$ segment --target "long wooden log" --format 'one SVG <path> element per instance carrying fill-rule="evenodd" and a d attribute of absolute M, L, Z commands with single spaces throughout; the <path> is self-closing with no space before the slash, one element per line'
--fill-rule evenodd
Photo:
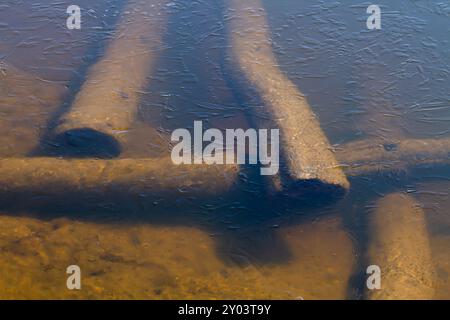
<path fill-rule="evenodd" d="M 432 299 L 434 294 L 435 271 L 432 260 L 424 212 L 410 195 L 395 193 L 386 196 L 378 201 L 375 209 L 370 218 L 370 224 L 371 240 L 368 255 L 370 264 L 379 266 L 381 270 L 381 289 L 368 290 L 367 295 L 369 299 L 395 300 L 400 299 Z"/>
<path fill-rule="evenodd" d="M 75 188 L 82 190 L 105 188 L 109 185 L 121 185 L 127 188 L 133 188 L 137 186 L 148 188 L 150 192 L 160 193 L 180 187 L 199 185 L 198 191 L 207 193 L 224 191 L 228 189 L 239 171 L 239 165 L 174 165 L 169 157 L 154 159 L 116 159 L 112 160 L 94 159 L 66 159 L 37 157 L 35 158 L 6 158 L 0 159 L 0 190 L 7 191 L 29 188 L 41 189 L 53 186 Z M 366 140 L 341 145 L 336 151 L 336 155 L 340 162 L 342 167 L 348 175 L 366 174 L 375 171 L 386 171 L 423 165 L 437 165 L 441 164 L 450 165 L 450 139 L 435 140 L 431 139 L 417 140 L 410 139 L 401 141 L 387 146 L 376 141 Z"/>
<path fill-rule="evenodd" d="M 421 165 L 429 165 L 450 164 L 450 138 L 443 139 L 404 139 L 389 143 L 383 140 L 375 140 L 371 139 L 352 142 L 345 144 L 335 148 L 336 156 L 347 175 L 358 175 L 380 171 L 400 170 Z"/>
<path fill-rule="evenodd" d="M 48 195 L 73 192 L 86 192 L 103 193 L 115 189 L 119 190 L 124 193 L 138 194 L 143 193 L 155 195 L 162 194 L 176 195 L 185 192 L 202 195 L 220 194 L 230 189 L 235 181 L 239 169 L 237 165 L 173 165 L 170 158 L 148 159 L 123 159 L 105 160 L 73 159 L 69 160 L 54 158 L 35 157 L 37 158 L 20 158 L 0 159 L 0 192 L 28 192 Z"/>
<path fill-rule="evenodd" d="M 120 153 L 120 145 L 116 140 L 118 131 L 129 129 L 135 118 L 141 92 L 147 83 L 147 78 L 154 65 L 158 52 L 161 48 L 162 36 L 164 32 L 166 17 L 164 7 L 166 0 L 129 0 L 125 8 L 114 36 L 109 44 L 103 57 L 90 69 L 86 80 L 77 95 L 70 109 L 60 120 L 55 132 L 63 142 L 73 145 L 81 150 L 85 148 L 87 152 L 106 149 L 105 144 L 111 144 L 111 149 L 106 156 L 114 156 Z"/>
<path fill-rule="evenodd" d="M 250 86 L 254 88 L 261 98 L 265 106 L 265 113 L 269 114 L 274 126 L 280 129 L 282 150 L 288 169 L 288 179 L 293 181 L 318 180 L 324 184 L 337 186 L 343 189 L 348 189 L 349 183 L 342 168 L 339 166 L 328 140 L 321 128 L 318 120 L 304 96 L 279 68 L 271 46 L 269 32 L 264 9 L 259 0 L 229 0 L 232 11 L 229 20 L 230 27 L 231 59 L 239 71 L 243 74 Z M 290 185 L 284 181 L 283 185 Z"/>

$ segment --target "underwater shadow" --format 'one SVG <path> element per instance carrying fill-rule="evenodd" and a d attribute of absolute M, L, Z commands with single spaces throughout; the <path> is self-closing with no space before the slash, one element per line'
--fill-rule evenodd
<path fill-rule="evenodd" d="M 322 213 L 326 199 L 319 197 L 314 198 L 294 199 L 284 195 L 268 196 L 264 191 L 263 181 L 254 167 L 242 172 L 229 191 L 219 195 L 206 195 L 195 190 L 196 186 L 183 190 L 161 190 L 156 194 L 151 194 L 132 186 L 124 186 L 119 183 L 96 189 L 95 186 L 89 189 L 68 188 L 67 185 L 37 186 L 33 188 L 22 187 L 9 192 L 3 190 L 0 194 L 0 209 L 4 214 L 14 216 L 28 216 L 43 220 L 62 218 L 93 223 L 111 223 L 123 225 L 149 224 L 153 225 L 193 227 L 215 236 L 217 255 L 225 262 L 244 266 L 249 264 L 260 265 L 282 264 L 287 262 L 292 258 L 291 249 L 275 232 L 278 227 L 294 225 Z M 250 254 L 244 259 L 238 257 L 235 252 L 236 248 Z"/>

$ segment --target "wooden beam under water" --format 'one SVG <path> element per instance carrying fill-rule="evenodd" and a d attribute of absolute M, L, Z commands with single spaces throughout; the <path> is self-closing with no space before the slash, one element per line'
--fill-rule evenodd
<path fill-rule="evenodd" d="M 118 138 L 117 132 L 129 129 L 135 120 L 140 96 L 139 92 L 143 91 L 148 82 L 148 77 L 162 48 L 162 37 L 164 33 L 167 18 L 165 4 L 167 0 L 129 0 L 121 17 L 119 23 L 103 57 L 90 68 L 86 80 L 77 94 L 73 103 L 67 113 L 62 116 L 55 130 L 55 135 L 63 142 L 67 140 L 69 146 L 74 145 L 78 148 L 86 147 L 89 152 L 97 148 L 89 148 L 89 139 L 96 140 L 106 144 L 109 140 Z M 114 147 L 118 149 L 107 156 L 117 156 L 120 152 L 119 147 Z M 80 145 L 79 141 L 83 142 L 86 146 Z M 92 141 L 94 147 L 98 141 Z M 85 130 L 89 130 L 89 136 Z"/>
<path fill-rule="evenodd" d="M 144 189 L 152 193 L 176 192 L 177 189 L 195 186 L 196 192 L 210 194 L 225 192 L 231 188 L 236 179 L 240 169 L 238 165 L 208 165 L 204 164 L 182 165 L 175 165 L 169 157 L 149 159 L 71 159 L 40 157 L 32 158 L 6 158 L 0 159 L 0 191 L 10 191 L 28 188 L 36 188 L 43 192 L 43 188 L 49 190 L 53 188 L 75 188 L 79 190 L 98 190 L 119 185 L 134 192 Z M 363 140 L 342 145 L 335 151 L 341 167 L 347 174 L 352 176 L 379 171 L 387 171 L 423 165 L 450 165 L 450 139 L 425 139 L 421 140 L 409 139 L 387 145 L 373 140 Z"/>
<path fill-rule="evenodd" d="M 282 148 L 281 152 L 287 164 L 287 177 L 281 176 L 281 185 L 294 187 L 299 181 L 310 180 L 317 180 L 325 185 L 332 185 L 344 190 L 349 189 L 349 183 L 344 172 L 332 151 L 330 144 L 305 96 L 301 92 L 280 69 L 273 51 L 266 14 L 260 0 L 229 0 L 231 9 L 229 15 L 230 59 L 237 72 L 242 74 L 247 83 L 244 87 L 249 87 L 254 93 L 260 97 L 264 106 L 264 113 L 268 114 L 272 127 L 280 129 L 281 142 Z M 273 183 L 277 184 L 276 179 L 272 179 Z"/>
<path fill-rule="evenodd" d="M 450 164 L 450 138 L 443 139 L 407 139 L 397 140 L 391 143 L 381 140 L 368 139 L 347 143 L 335 148 L 336 156 L 347 175 L 354 176 L 376 172 L 401 170 L 423 165 L 446 165 Z"/>
<path fill-rule="evenodd" d="M 376 203 L 376 207 L 369 217 L 370 223 L 370 242 L 368 254 L 368 264 L 379 266 L 381 273 L 381 288 L 368 290 L 367 297 L 373 300 L 389 300 L 432 299 L 435 291 L 435 272 L 432 259 L 424 211 L 412 197 L 406 194 L 398 193 L 393 193 L 382 198 Z"/>
<path fill-rule="evenodd" d="M 56 194 L 69 191 L 103 193 L 112 190 L 120 190 L 124 193 L 133 194 L 145 193 L 155 195 L 175 195 L 185 192 L 198 195 L 215 195 L 224 193 L 231 188 L 236 179 L 239 167 L 235 165 L 173 165 L 170 158 L 148 159 L 116 159 L 112 160 L 92 159 L 65 159 L 38 157 L 34 158 L 18 158 L 0 159 L 0 192 L 31 192 L 36 191 L 40 194 Z"/>

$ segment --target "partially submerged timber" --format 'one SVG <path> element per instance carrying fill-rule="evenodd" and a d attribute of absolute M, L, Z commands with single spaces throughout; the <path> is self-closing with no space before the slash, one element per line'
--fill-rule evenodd
<path fill-rule="evenodd" d="M 113 39 L 109 44 L 103 57 L 90 69 L 85 82 L 81 88 L 69 110 L 61 119 L 55 131 L 57 142 L 63 144 L 66 149 L 74 149 L 73 154 L 80 156 L 93 156 L 110 158 L 120 154 L 120 145 L 117 133 L 129 129 L 134 121 L 136 116 L 140 95 L 146 84 L 148 75 L 154 66 L 155 60 L 161 47 L 161 39 L 164 32 L 166 19 L 164 9 L 165 1 L 159 0 L 130 0 L 121 17 Z"/>
<path fill-rule="evenodd" d="M 367 295 L 369 299 L 395 300 L 402 299 L 432 299 L 435 291 L 435 273 L 432 259 L 424 211 L 412 197 L 406 194 L 394 193 L 386 196 L 379 200 L 375 209 L 370 218 L 370 245 L 368 255 L 369 264 L 379 266 L 381 270 L 381 288 L 368 291 Z"/>
<path fill-rule="evenodd" d="M 312 110 L 307 100 L 296 87 L 279 68 L 273 52 L 264 10 L 259 0 L 242 1 L 238 0 L 228 0 L 232 9 L 229 20 L 231 43 L 231 59 L 260 97 L 265 105 L 265 112 L 270 115 L 269 121 L 280 129 L 282 150 L 288 169 L 288 177 L 283 182 L 283 177 L 280 185 L 291 188 L 308 186 L 305 181 L 317 181 L 327 186 L 335 186 L 339 193 L 349 188 L 349 183 L 332 150 L 327 138 L 321 128 L 318 120 Z M 330 191 L 330 187 L 324 190 Z"/>
<path fill-rule="evenodd" d="M 417 166 L 436 165 L 450 165 L 450 139 L 396 139 L 391 143 L 382 140 L 372 139 L 368 139 L 351 142 L 336 147 L 335 152 L 340 163 L 346 174 L 352 176 L 372 173 L 377 172 L 403 170 Z"/>
<path fill-rule="evenodd" d="M 161 194 L 175 194 L 184 188 L 194 187 L 196 194 L 217 194 L 230 190 L 237 178 L 238 173 L 243 169 L 237 164 L 190 164 L 179 165 L 173 164 L 170 157 L 139 159 L 66 159 L 43 157 L 32 157 L 30 158 L 6 158 L 0 159 L 0 192 L 16 192 L 22 190 L 38 190 L 42 194 L 50 194 L 64 190 L 93 190 L 107 192 L 119 186 L 126 192 L 137 194 L 144 191 L 154 195 Z M 389 148 L 376 141 L 365 140 L 341 145 L 336 152 L 336 156 L 344 172 L 350 176 L 362 175 L 373 172 L 386 172 L 432 164 L 449 165 L 450 140 L 446 139 L 439 140 L 435 139 L 397 141 L 396 147 Z"/>
<path fill-rule="evenodd" d="M 145 193 L 152 195 L 175 195 L 186 192 L 199 195 L 220 194 L 231 188 L 238 172 L 238 165 L 205 165 L 201 166 L 181 165 L 173 165 L 170 158 L 148 159 L 122 159 L 108 160 L 80 159 L 66 160 L 55 158 L 37 158 L 0 159 L 0 193 L 7 193 L 31 193 L 36 192 L 42 195 L 56 195 L 62 192 L 72 192 L 95 193 L 103 195 L 116 191 L 137 195 Z"/>

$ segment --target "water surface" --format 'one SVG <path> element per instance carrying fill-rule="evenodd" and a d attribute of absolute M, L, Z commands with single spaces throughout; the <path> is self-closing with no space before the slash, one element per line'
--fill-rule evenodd
<path fill-rule="evenodd" d="M 0 196 L 0 298 L 220 298 L 353 299 L 362 297 L 365 280 L 365 255 L 370 233 L 368 221 L 376 200 L 389 193 L 397 191 L 411 194 L 425 210 L 433 258 L 438 278 L 435 298 L 450 299 L 450 169 L 444 166 L 427 166 L 419 168 L 404 168 L 351 177 L 351 191 L 343 200 L 331 203 L 320 198 L 303 201 L 270 198 L 254 168 L 245 168 L 240 172 L 237 190 L 212 198 L 163 198 L 149 202 L 144 194 L 120 199 L 110 196 L 92 204 L 89 194 L 63 194 L 69 205 L 52 206 L 41 194 L 29 194 Z M 450 94 L 448 88 L 450 72 L 450 5 L 428 1 L 379 1 L 382 11 L 382 30 L 372 31 L 366 28 L 366 8 L 370 3 L 356 1 L 334 2 L 324 1 L 264 0 L 278 65 L 307 97 L 331 143 L 335 146 L 365 138 L 390 142 L 406 138 L 444 138 L 450 136 Z M 66 30 L 66 9 L 72 2 L 43 0 L 35 2 L 3 0 L 0 6 L 0 60 L 5 66 L 0 88 L 0 154 L 2 158 L 42 155 L 58 156 L 58 147 L 49 138 L 60 116 L 68 110 L 89 69 L 103 54 L 125 5 L 123 1 L 76 1 L 83 11 L 82 30 Z M 207 127 L 220 128 L 249 128 L 248 107 L 226 63 L 229 38 L 227 20 L 232 13 L 227 2 L 219 0 L 176 0 L 167 3 L 168 21 L 156 67 L 148 77 L 148 87 L 141 92 L 138 116 L 131 129 L 121 134 L 127 137 L 120 158 L 165 157 L 170 153 L 169 135 L 176 128 L 193 128 L 193 120 L 203 120 Z M 82 268 L 82 291 L 67 291 L 65 268 L 73 263 Z"/>

